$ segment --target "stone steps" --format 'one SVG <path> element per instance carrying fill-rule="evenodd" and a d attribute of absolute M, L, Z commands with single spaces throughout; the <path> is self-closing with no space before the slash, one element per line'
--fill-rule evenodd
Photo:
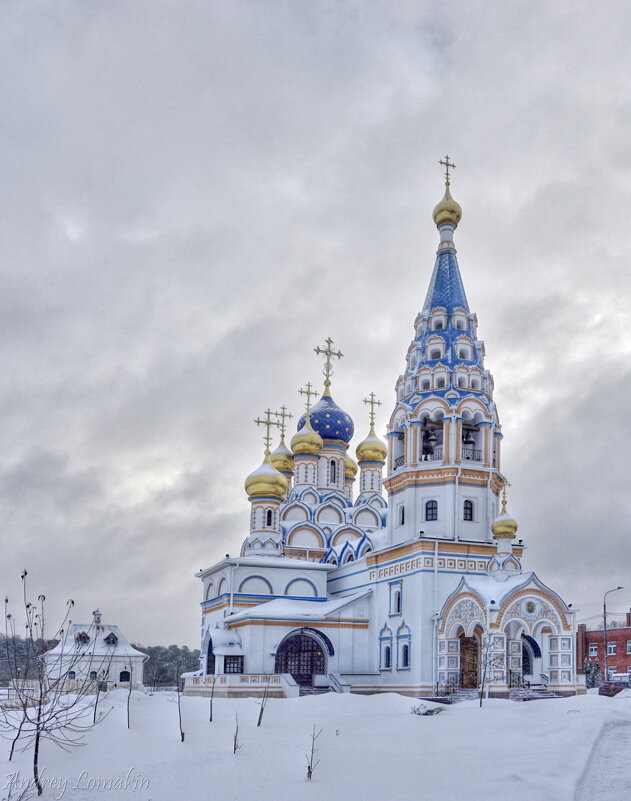
<path fill-rule="evenodd" d="M 330 688 L 328 687 L 300 686 L 299 691 L 299 696 L 316 695 L 327 693 L 330 692 Z"/>

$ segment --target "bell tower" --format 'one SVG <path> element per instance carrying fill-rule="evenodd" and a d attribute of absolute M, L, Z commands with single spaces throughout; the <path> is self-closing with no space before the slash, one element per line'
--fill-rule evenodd
<path fill-rule="evenodd" d="M 501 429 L 493 396 L 493 378 L 486 368 L 484 343 L 477 337 L 477 316 L 470 311 L 456 256 L 454 233 L 463 211 L 450 193 L 450 171 L 456 167 L 447 156 L 440 162 L 445 168 L 445 193 L 432 212 L 440 239 L 435 263 L 424 304 L 414 322 L 414 337 L 407 351 L 405 371 L 396 382 L 396 405 L 389 421 L 387 475 L 384 485 L 389 495 L 388 539 L 393 544 L 424 536 L 452 540 L 492 542 L 491 524 L 498 514 L 498 498 L 504 479 L 500 471 Z"/>

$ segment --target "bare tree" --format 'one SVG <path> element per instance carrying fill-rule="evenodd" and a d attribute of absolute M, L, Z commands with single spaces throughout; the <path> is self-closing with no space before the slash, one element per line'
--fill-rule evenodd
<path fill-rule="evenodd" d="M 233 754 L 236 754 L 238 750 L 243 746 L 239 741 L 239 732 L 238 713 L 235 713 L 235 728 L 233 736 Z"/>
<path fill-rule="evenodd" d="M 315 757 L 317 750 L 315 746 L 317 738 L 320 736 L 323 730 L 321 728 L 316 734 L 316 728 L 314 723 L 312 732 L 310 752 L 305 755 L 307 762 L 306 766 L 307 770 L 306 778 L 309 782 L 312 778 L 312 775 L 320 760 L 315 761 Z"/>
<path fill-rule="evenodd" d="M 181 701 L 182 693 L 182 683 L 180 674 L 181 670 L 181 665 L 179 662 L 176 666 L 175 673 L 178 712 L 180 736 L 181 736 L 181 742 L 184 742 L 185 738 L 185 733 L 182 727 Z"/>
<path fill-rule="evenodd" d="M 91 714 L 93 681 L 85 675 L 77 681 L 75 668 L 80 664 L 89 666 L 94 655 L 87 652 L 83 643 L 68 643 L 64 635 L 73 603 L 68 600 L 64 619 L 51 638 L 47 638 L 45 611 L 45 595 L 38 596 L 38 606 L 28 600 L 26 577 L 28 573 L 25 569 L 22 573 L 25 638 L 22 642 L 19 657 L 15 617 L 9 609 L 9 601 L 5 598 L 5 643 L 14 699 L 0 707 L 0 728 L 4 736 L 11 740 L 10 759 L 17 747 L 22 751 L 32 749 L 33 784 L 40 796 L 43 791 L 40 766 L 40 754 L 43 741 L 50 741 L 63 748 L 80 745 L 84 737 L 104 715 Z M 48 660 L 50 645 L 53 640 L 61 640 L 58 652 Z"/>
<path fill-rule="evenodd" d="M 130 659 L 129 684 L 127 698 L 127 728 L 130 729 L 130 704 L 132 692 L 133 684 L 133 663 Z"/>
<path fill-rule="evenodd" d="M 213 702 L 216 682 L 217 676 L 213 674 L 212 677 L 212 682 L 208 683 L 202 678 L 200 676 L 200 682 L 204 687 L 209 687 L 211 691 L 209 698 L 209 722 L 213 722 Z"/>
<path fill-rule="evenodd" d="M 493 671 L 505 668 L 505 654 L 493 650 L 492 645 L 492 635 L 488 633 L 483 633 L 481 640 L 481 647 L 480 651 L 481 657 L 481 678 L 479 690 L 479 706 L 482 707 L 484 694 L 489 680 L 489 676 Z"/>
<path fill-rule="evenodd" d="M 257 727 L 260 727 L 263 717 L 264 712 L 269 696 L 269 685 L 270 687 L 269 676 L 265 686 L 264 693 L 262 699 L 260 703 L 260 709 L 257 723 Z"/>

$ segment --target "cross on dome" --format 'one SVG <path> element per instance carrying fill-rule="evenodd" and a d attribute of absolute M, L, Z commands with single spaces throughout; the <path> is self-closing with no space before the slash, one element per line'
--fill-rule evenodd
<path fill-rule="evenodd" d="M 369 398 L 362 399 L 364 403 L 370 406 L 370 421 L 371 427 L 374 426 L 375 418 L 375 407 L 383 405 L 381 401 L 376 400 L 374 392 L 371 392 Z"/>
<path fill-rule="evenodd" d="M 502 513 L 506 513 L 507 499 L 507 487 L 512 486 L 510 482 L 505 478 L 502 489 Z"/>
<path fill-rule="evenodd" d="M 312 395 L 315 399 L 319 394 L 319 392 L 313 389 L 311 383 L 307 381 L 306 388 L 299 389 L 299 393 L 308 396 L 305 405 L 307 418 L 311 417 L 310 416 L 312 403 L 311 404 L 311 399 Z"/>
<path fill-rule="evenodd" d="M 287 407 L 283 404 L 280 411 L 272 412 L 276 417 L 280 418 L 280 422 L 278 423 L 281 433 L 281 439 L 284 438 L 286 431 L 286 420 L 293 418 L 293 414 L 287 411 Z"/>
<path fill-rule="evenodd" d="M 325 362 L 323 368 L 323 373 L 325 377 L 324 385 L 325 387 L 325 395 L 328 394 L 328 389 L 331 383 L 330 378 L 333 371 L 331 361 L 333 357 L 342 358 L 343 356 L 342 351 L 335 351 L 332 349 L 333 341 L 329 336 L 325 340 L 326 348 L 322 348 L 318 346 L 313 350 L 319 355 L 323 355 L 325 358 Z"/>
<path fill-rule="evenodd" d="M 455 169 L 456 165 L 452 162 L 451 163 L 447 154 L 444 160 L 440 160 L 439 163 L 445 167 L 445 177 L 447 186 L 450 182 L 449 179 L 449 169 Z"/>
<path fill-rule="evenodd" d="M 271 416 L 277 413 L 271 411 L 269 407 L 268 407 L 264 414 L 265 414 L 265 419 L 257 418 L 253 421 L 258 425 L 264 425 L 266 428 L 266 433 L 263 439 L 265 446 L 265 451 L 266 455 L 270 453 L 271 438 L 270 431 L 270 426 L 275 426 L 280 428 L 280 423 L 271 419 Z"/>

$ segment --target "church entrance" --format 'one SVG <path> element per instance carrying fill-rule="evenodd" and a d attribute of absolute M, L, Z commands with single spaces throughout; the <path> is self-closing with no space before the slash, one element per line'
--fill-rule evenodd
<path fill-rule="evenodd" d="M 479 684 L 479 675 L 478 642 L 475 637 L 466 637 L 460 634 L 460 660 L 462 687 L 466 689 L 477 688 Z"/>
<path fill-rule="evenodd" d="M 282 642 L 276 654 L 275 667 L 275 673 L 289 673 L 300 686 L 313 686 L 314 675 L 326 673 L 326 658 L 321 644 L 316 638 L 307 632 L 302 631 L 290 636 Z"/>

